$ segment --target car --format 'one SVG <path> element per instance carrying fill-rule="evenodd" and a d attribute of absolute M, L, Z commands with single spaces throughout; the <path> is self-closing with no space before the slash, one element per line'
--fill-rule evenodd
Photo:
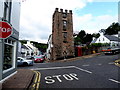
<path fill-rule="evenodd" d="M 20 57 L 18 57 L 17 60 L 17 65 L 20 66 L 24 66 L 33 65 L 34 61 L 33 63 L 33 60 L 28 59 Z"/>
<path fill-rule="evenodd" d="M 35 63 L 40 62 L 40 63 L 44 62 L 45 58 L 44 55 L 40 55 L 40 56 L 33 57 L 35 58 L 34 61 Z"/>

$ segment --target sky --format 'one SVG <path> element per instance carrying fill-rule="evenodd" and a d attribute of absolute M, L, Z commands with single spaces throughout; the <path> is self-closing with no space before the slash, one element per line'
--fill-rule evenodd
<path fill-rule="evenodd" d="M 85 30 L 86 33 L 90 33 L 90 34 L 94 33 L 98 33 L 100 29 L 105 29 L 109 26 L 114 22 L 118 22 L 118 1 L 120 0 L 25 0 L 25 1 L 21 3 L 21 8 L 20 27 L 20 39 L 35 41 L 41 43 L 47 43 L 49 35 L 52 34 L 52 16 L 55 10 L 55 8 L 63 9 L 63 10 L 67 9 L 68 10 L 72 10 L 73 14 L 73 30 L 74 32 L 77 31 Z"/>

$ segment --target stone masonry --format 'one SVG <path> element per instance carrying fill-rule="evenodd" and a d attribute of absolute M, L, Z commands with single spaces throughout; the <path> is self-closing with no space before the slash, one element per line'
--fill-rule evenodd
<path fill-rule="evenodd" d="M 52 39 L 52 43 L 53 47 L 52 48 L 51 59 L 54 60 L 66 58 L 75 56 L 74 55 L 74 46 L 73 31 L 73 25 L 72 14 L 72 10 L 67 11 L 69 10 L 62 11 L 64 10 L 62 9 L 60 9 L 60 12 L 58 8 L 56 8 L 54 13 L 53 15 L 52 22 L 53 20 L 52 27 L 52 37 L 53 35 Z"/>

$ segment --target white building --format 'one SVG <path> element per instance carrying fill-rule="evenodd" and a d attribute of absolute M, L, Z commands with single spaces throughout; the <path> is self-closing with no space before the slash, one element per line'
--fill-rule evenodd
<path fill-rule="evenodd" d="M 47 44 L 48 44 L 48 47 L 46 51 L 46 57 L 49 61 L 51 58 L 51 54 L 52 50 L 51 52 L 53 46 L 52 43 L 52 33 L 49 37 Z"/>
<path fill-rule="evenodd" d="M 29 47 L 21 44 L 21 42 L 19 42 L 18 45 L 18 57 L 23 57 L 32 56 L 33 55 L 33 51 L 32 48 Z"/>
<path fill-rule="evenodd" d="M 20 13 L 20 1 L 18 0 L 0 0 L 0 21 L 8 22 L 12 27 L 13 32 L 11 36 L 5 39 L 0 39 L 0 83 L 1 83 L 6 80 L 9 76 L 14 74 L 15 72 L 16 74 L 16 65 L 17 67 L 16 63 L 17 53 L 18 47 L 19 33 L 19 29 Z"/>
<path fill-rule="evenodd" d="M 19 48 L 18 46 L 19 50 L 19 53 L 18 51 L 19 56 L 23 57 L 27 57 L 36 56 L 40 55 L 40 50 L 39 52 L 38 48 L 37 48 L 33 45 L 34 44 L 29 42 L 31 41 L 27 41 L 27 44 L 23 44 L 23 46 L 20 41 L 19 44 Z"/>
<path fill-rule="evenodd" d="M 27 44 L 23 44 L 28 48 L 33 50 L 31 52 L 30 50 L 30 55 L 31 57 L 33 52 L 33 56 L 39 55 L 40 51 L 39 52 L 38 48 L 37 48 L 33 45 L 34 44 L 29 42 L 31 41 L 27 41 Z"/>
<path fill-rule="evenodd" d="M 110 47 L 118 47 L 119 43 L 118 42 L 118 35 L 105 35 L 102 33 L 100 33 L 100 37 L 98 38 L 94 38 L 92 42 L 90 43 L 106 43 L 110 44 Z"/>

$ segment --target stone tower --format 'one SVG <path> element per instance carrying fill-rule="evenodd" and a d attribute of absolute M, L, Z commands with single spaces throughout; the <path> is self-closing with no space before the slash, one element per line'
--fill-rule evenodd
<path fill-rule="evenodd" d="M 62 11 L 64 10 L 62 9 L 60 9 L 60 12 L 58 8 L 56 8 L 54 13 L 53 15 L 52 22 L 53 20 L 52 25 L 52 46 L 53 44 L 51 55 L 51 59 L 54 60 L 66 58 L 75 56 L 74 55 L 74 46 L 73 31 L 73 25 L 72 14 L 72 10 L 67 11 L 69 10 Z"/>

